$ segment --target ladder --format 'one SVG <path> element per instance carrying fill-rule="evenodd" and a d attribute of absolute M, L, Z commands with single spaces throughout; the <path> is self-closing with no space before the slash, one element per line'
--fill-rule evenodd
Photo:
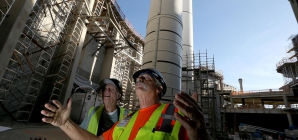
<path fill-rule="evenodd" d="M 66 80 L 72 64 L 73 59 L 81 37 L 82 31 L 85 25 L 84 26 L 82 19 L 77 15 L 81 15 L 81 12 L 84 5 L 81 7 L 76 7 L 78 11 L 74 15 L 73 12 L 70 16 L 69 21 L 69 27 L 68 31 L 72 33 L 68 36 L 71 38 L 67 38 L 66 41 L 65 47 L 60 47 L 60 49 L 56 55 L 60 59 L 56 59 L 55 64 L 60 64 L 56 66 L 53 66 L 57 68 L 54 71 L 54 82 L 50 95 L 50 101 L 53 100 L 59 100 L 64 86 L 64 83 Z"/>

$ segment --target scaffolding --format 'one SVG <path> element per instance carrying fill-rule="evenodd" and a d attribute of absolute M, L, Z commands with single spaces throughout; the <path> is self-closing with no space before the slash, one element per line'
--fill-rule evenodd
<path fill-rule="evenodd" d="M 92 16 L 87 17 L 88 21 L 88 33 L 92 35 L 94 39 L 99 42 L 99 44 L 107 49 L 114 49 L 114 61 L 111 78 L 116 78 L 120 81 L 122 85 L 123 95 L 120 104 L 121 107 L 125 107 L 134 110 L 138 109 L 137 100 L 134 94 L 134 83 L 132 77 L 131 79 L 133 73 L 141 68 L 142 60 L 142 54 L 144 41 L 140 34 L 134 29 L 121 10 L 119 6 L 115 0 L 112 0 L 111 3 L 105 3 L 105 1 L 101 1 L 97 0 L 95 3 Z"/>
<path fill-rule="evenodd" d="M 9 17 L 8 13 L 10 10 L 15 1 L 16 0 L 0 0 L 0 15 L 1 13 L 0 18 L 0 26 L 4 20 L 4 19 Z"/>
<path fill-rule="evenodd" d="M 60 45 L 63 46 L 56 50 L 54 59 L 53 65 L 55 65 L 51 70 L 49 75 L 53 76 L 52 80 L 56 81 L 53 84 L 52 91 L 50 97 L 50 101 L 56 99 L 54 100 L 59 100 L 60 97 L 68 75 L 68 72 L 70 72 L 70 68 L 72 64 L 73 59 L 75 55 L 76 50 L 79 44 L 81 37 L 82 31 L 85 25 L 81 18 L 82 14 L 82 9 L 86 7 L 85 6 L 84 4 L 77 4 L 74 10 L 75 12 L 76 13 L 71 13 L 68 19 L 66 29 L 65 27 L 64 33 L 68 33 L 65 36 L 63 44 Z"/>
<path fill-rule="evenodd" d="M 220 100 L 221 98 L 218 92 L 221 87 L 223 77 L 222 73 L 215 70 L 214 57 L 210 58 L 208 56 L 207 51 L 204 53 L 190 54 L 183 56 L 183 61 L 187 61 L 192 60 L 192 64 L 189 62 L 185 62 L 186 66 L 183 67 L 182 71 L 187 74 L 187 75 L 192 72 L 193 76 L 184 80 L 186 89 L 193 90 L 193 92 L 199 93 L 199 97 L 198 104 L 202 109 L 207 128 L 211 134 L 214 139 L 220 135 L 228 135 L 223 133 L 224 119 L 224 114 L 220 114 L 221 106 Z M 190 94 L 193 93 L 190 91 L 186 91 Z"/>
<path fill-rule="evenodd" d="M 298 52 L 298 35 L 294 35 L 296 36 L 292 36 L 288 39 L 291 39 L 292 43 L 288 46 L 287 51 L 287 53 L 291 56 L 287 57 L 286 57 L 281 60 L 276 64 L 277 72 L 282 74 L 283 76 L 284 81 L 284 85 L 292 84 L 297 82 L 296 76 L 297 78 L 298 68 L 297 58 Z"/>
<path fill-rule="evenodd" d="M 134 82 L 132 78 L 132 74 L 141 68 L 143 52 L 144 39 L 133 27 L 124 15 L 116 1 L 113 0 L 109 3 L 103 0 L 97 0 L 93 1 L 85 0 L 81 1 L 51 0 L 37 0 L 32 9 L 26 22 L 25 26 L 21 32 L 17 43 L 11 56 L 0 83 L 0 119 L 8 116 L 13 120 L 17 121 L 28 122 L 33 112 L 40 115 L 40 111 L 42 104 L 63 98 L 65 92 L 70 78 L 70 71 L 73 70 L 74 61 L 79 44 L 81 44 L 84 38 L 83 33 L 86 27 L 89 34 L 98 42 L 99 48 L 92 55 L 96 54 L 101 47 L 112 48 L 114 62 L 111 76 L 120 80 L 122 84 L 124 94 L 120 106 L 135 110 L 139 107 L 138 101 L 134 93 Z M 9 6 L 5 12 L 1 9 L 2 16 L 0 25 L 14 1 L 0 0 L 2 2 L 7 2 Z M 88 46 L 89 42 L 84 45 Z"/>
<path fill-rule="evenodd" d="M 69 15 L 73 15 L 72 13 L 75 8 L 76 4 L 74 1 L 52 0 L 38 0 L 31 11 L 15 48 L 0 84 L 0 97 L 2 110 L 0 116 L 10 115 L 13 120 L 28 122 L 35 104 L 43 86 L 43 82 L 45 78 L 61 77 L 66 76 L 68 70 L 65 63 L 71 63 L 71 59 L 70 54 L 74 53 L 73 48 L 67 47 L 66 51 L 61 53 L 62 45 L 66 42 L 68 26 L 67 20 L 69 20 Z M 69 59 L 62 62 L 59 73 L 49 74 L 49 68 L 51 67 L 53 60 L 55 63 L 57 59 L 62 58 L 69 57 Z M 61 80 L 57 78 L 57 84 Z M 77 35 L 72 34 L 73 38 Z"/>

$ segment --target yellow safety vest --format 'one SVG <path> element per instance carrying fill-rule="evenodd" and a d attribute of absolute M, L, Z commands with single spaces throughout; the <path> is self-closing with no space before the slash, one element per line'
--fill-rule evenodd
<path fill-rule="evenodd" d="M 88 124 L 88 126 L 87 131 L 95 135 L 97 135 L 99 122 L 100 122 L 100 118 L 104 108 L 104 104 L 102 107 L 101 105 L 94 114 L 90 114 L 94 108 L 95 107 L 90 108 L 90 110 L 88 112 L 88 116 L 91 115 L 92 115 L 92 116 Z M 125 116 L 125 108 L 119 107 L 120 108 L 119 119 L 117 120 L 120 120 L 124 118 Z"/>
<path fill-rule="evenodd" d="M 138 140 L 177 140 L 180 138 L 178 137 L 181 125 L 179 121 L 175 121 L 175 123 L 171 133 L 167 133 L 162 131 L 155 131 L 155 128 L 160 118 L 161 118 L 162 112 L 165 108 L 166 104 L 161 104 L 153 113 L 149 119 L 144 126 L 139 129 L 138 134 L 137 134 L 135 139 Z M 113 140 L 128 140 L 130 135 L 130 133 L 134 125 L 139 112 L 138 110 L 137 112 L 132 115 L 127 116 L 127 117 L 120 121 L 114 129 L 113 134 Z M 174 118 L 173 115 L 172 118 Z"/>

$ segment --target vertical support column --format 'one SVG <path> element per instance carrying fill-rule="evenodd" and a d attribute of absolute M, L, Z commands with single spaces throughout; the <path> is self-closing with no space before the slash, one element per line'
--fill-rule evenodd
<path fill-rule="evenodd" d="M 241 98 L 242 102 L 242 105 L 245 105 L 245 99 L 243 98 Z"/>
<path fill-rule="evenodd" d="M 285 107 L 285 108 L 289 108 L 289 106 L 287 98 L 285 94 L 283 94 L 283 99 Z"/>
<path fill-rule="evenodd" d="M 234 109 L 234 104 L 232 96 L 232 92 L 230 92 L 230 96 L 229 96 L 231 104 L 231 108 Z"/>
<path fill-rule="evenodd" d="M 224 107 L 225 111 L 222 118 L 224 126 L 224 133 L 228 134 L 229 132 L 226 118 L 226 107 L 225 109 Z"/>
<path fill-rule="evenodd" d="M 220 83 L 220 89 L 218 90 L 224 90 L 223 87 L 223 79 L 220 79 L 219 85 Z"/>
<path fill-rule="evenodd" d="M 291 112 L 287 112 L 287 116 L 289 124 L 289 126 L 293 125 L 292 117 L 290 113 Z"/>
<path fill-rule="evenodd" d="M 0 69 L 0 79 L 2 79 L 5 69 L 9 62 L 11 56 L 17 43 L 22 31 L 24 27 L 28 17 L 36 1 L 37 0 L 19 0 L 15 1 L 11 8 L 11 9 L 8 14 L 9 16 L 10 14 L 9 18 L 5 19 L 4 20 L 0 27 L 0 33 L 1 31 L 0 38 L 0 63 L 2 67 Z"/>
<path fill-rule="evenodd" d="M 67 104 L 67 100 L 69 96 L 70 97 L 73 86 L 74 81 L 77 70 L 79 64 L 81 52 L 82 52 L 82 48 L 84 44 L 85 36 L 86 38 L 87 28 L 85 27 L 86 26 L 82 27 L 82 31 L 81 36 L 80 38 L 78 48 L 77 46 L 76 52 L 71 69 L 68 77 L 69 77 L 65 84 L 67 88 L 66 89 L 65 94 L 62 94 L 60 98 L 60 101 L 64 101 L 62 102 L 65 106 Z"/>
<path fill-rule="evenodd" d="M 233 133 L 236 132 L 237 127 L 238 129 L 237 122 L 237 114 L 235 112 L 234 115 L 234 131 L 235 132 L 230 132 L 234 134 L 236 133 Z"/>
<path fill-rule="evenodd" d="M 293 125 L 292 117 L 290 113 L 290 112 L 285 113 L 287 114 L 287 115 L 289 126 L 292 125 Z M 283 94 L 283 99 L 285 106 L 285 108 L 289 108 L 289 106 L 287 98 L 285 94 Z"/>
<path fill-rule="evenodd" d="M 113 74 L 113 72 L 115 64 L 114 51 L 116 49 L 112 48 L 109 48 L 105 50 L 105 54 L 104 59 L 102 66 L 100 77 L 100 80 L 106 78 L 110 78 Z"/>
<path fill-rule="evenodd" d="M 220 97 L 220 107 L 223 107 L 224 103 L 224 96 L 223 95 L 218 97 Z"/>

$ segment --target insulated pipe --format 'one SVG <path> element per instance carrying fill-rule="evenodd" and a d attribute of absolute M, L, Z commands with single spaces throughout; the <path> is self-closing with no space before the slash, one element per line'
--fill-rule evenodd
<path fill-rule="evenodd" d="M 182 15 L 183 26 L 182 43 L 183 48 L 182 59 L 183 57 L 182 63 L 182 67 L 188 69 L 193 69 L 193 60 L 194 62 L 193 53 L 193 24 L 192 5 L 192 0 L 183 0 Z M 182 88 L 181 90 L 187 93 L 195 91 L 194 90 L 193 75 L 193 71 L 187 71 L 187 70 L 182 72 Z"/>
<path fill-rule="evenodd" d="M 182 19 L 181 15 L 182 11 L 182 0 L 151 0 L 150 9 L 147 25 L 146 39 L 144 49 L 143 64 L 142 68 L 153 68 L 157 70 L 162 74 L 165 79 L 167 86 L 167 92 L 162 98 L 171 101 L 174 94 L 180 92 L 181 86 L 181 66 L 182 56 L 181 58 L 182 50 Z"/>

